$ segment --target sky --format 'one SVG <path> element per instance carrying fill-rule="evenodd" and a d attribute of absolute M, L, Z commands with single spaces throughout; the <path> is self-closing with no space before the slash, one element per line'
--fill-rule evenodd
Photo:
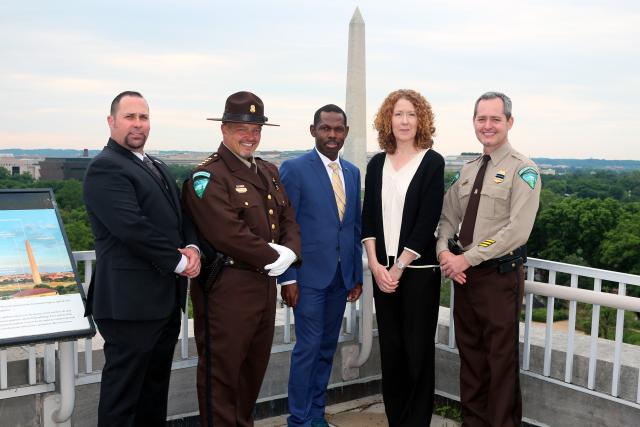
<path fill-rule="evenodd" d="M 72 271 L 70 260 L 57 218 L 55 209 L 34 209 L 32 210 L 0 210 L 0 275 L 31 274 L 28 257 L 26 249 L 25 240 L 29 240 L 34 257 L 41 273 L 60 272 Z"/>
<path fill-rule="evenodd" d="M 357 5 L 366 23 L 368 151 L 377 150 L 376 135 L 371 125 L 378 107 L 389 92 L 403 87 L 420 91 L 432 105 L 436 125 L 435 150 L 444 155 L 481 150 L 472 128 L 473 103 L 484 91 L 497 90 L 508 94 L 513 102 L 514 125 L 509 135 L 511 143 L 524 154 L 536 157 L 629 159 L 640 160 L 640 121 L 636 117 L 640 101 L 640 3 L 636 0 L 536 0 L 479 2 L 472 0 L 434 1 L 377 0 L 354 2 L 347 0 L 306 1 L 290 0 L 222 2 L 198 0 L 76 1 L 5 1 L 0 14 L 0 148 L 101 148 L 109 137 L 106 119 L 112 98 L 123 90 L 139 90 L 150 103 L 151 132 L 146 149 L 214 151 L 221 140 L 220 124 L 204 118 L 221 116 L 227 95 L 240 90 L 250 90 L 262 98 L 269 121 L 282 126 L 264 128 L 260 150 L 310 149 L 314 144 L 308 130 L 316 108 L 328 103 L 345 104 L 348 25 Z"/>

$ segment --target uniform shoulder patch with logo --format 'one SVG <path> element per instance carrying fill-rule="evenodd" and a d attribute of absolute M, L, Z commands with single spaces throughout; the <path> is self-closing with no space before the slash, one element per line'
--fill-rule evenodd
<path fill-rule="evenodd" d="M 192 178 L 193 185 L 194 191 L 197 197 L 201 199 L 204 197 L 204 193 L 211 179 L 212 175 L 209 171 L 198 171 L 193 173 Z"/>
<path fill-rule="evenodd" d="M 451 187 L 460 177 L 460 171 L 457 171 L 455 175 L 453 176 L 449 182 L 449 187 Z"/>
<path fill-rule="evenodd" d="M 534 189 L 539 176 L 537 171 L 534 167 L 528 166 L 519 170 L 518 175 L 529 185 L 531 189 Z"/>

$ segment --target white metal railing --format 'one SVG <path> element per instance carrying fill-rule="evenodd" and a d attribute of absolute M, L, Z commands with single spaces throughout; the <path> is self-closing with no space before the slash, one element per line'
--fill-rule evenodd
<path fill-rule="evenodd" d="M 553 340 L 553 310 L 556 298 L 569 301 L 569 322 L 566 346 L 564 384 L 571 384 L 573 379 L 575 328 L 578 301 L 593 305 L 591 326 L 587 389 L 597 394 L 595 381 L 598 356 L 598 335 L 600 316 L 600 307 L 611 307 L 617 309 L 611 389 L 608 397 L 618 398 L 620 394 L 620 375 L 623 345 L 622 340 L 625 310 L 640 312 L 640 299 L 626 296 L 627 286 L 640 286 L 640 276 L 633 275 L 529 258 L 525 295 L 524 346 L 522 368 L 525 373 L 531 372 L 532 328 L 532 310 L 534 295 L 547 296 L 547 316 L 545 328 L 544 358 L 541 378 L 554 382 L 560 381 L 551 377 L 551 367 Z M 25 346 L 18 348 L 0 350 L 0 399 L 50 392 L 55 391 L 56 373 L 56 350 L 60 343 Z M 351 304 L 346 311 L 346 321 L 339 339 L 342 342 L 360 342 L 362 346 L 357 360 L 350 361 L 350 367 L 362 366 L 370 353 L 372 337 L 378 333 L 373 327 L 371 278 L 367 271 L 367 261 L 363 259 L 365 270 L 365 292 L 357 304 Z M 100 382 L 100 371 L 94 371 L 92 353 L 95 339 L 81 339 L 73 343 L 76 385 Z M 197 354 L 189 351 L 190 325 L 187 312 L 182 318 L 179 358 L 173 361 L 173 370 L 197 366 Z M 28 360 L 27 384 L 9 384 L 9 354 L 16 351 L 24 353 L 19 358 Z M 272 353 L 290 351 L 294 344 L 291 334 L 292 319 L 291 308 L 281 307 L 279 311 L 283 326 L 283 339 L 281 343 L 274 343 Z M 83 285 L 86 292 L 92 274 L 95 255 L 94 251 L 73 252 L 76 265 L 84 270 L 85 280 Z M 455 351 L 454 318 L 450 315 L 447 342 L 438 342 L 440 347 Z M 602 281 L 617 283 L 618 293 L 614 295 L 602 291 Z M 593 281 L 593 291 L 578 288 L 579 278 L 588 278 Z M 556 284 L 558 274 L 570 274 L 570 286 L 560 286 Z M 533 281 L 540 271 L 548 271 L 548 283 L 542 283 Z M 42 358 L 42 377 L 38 380 L 37 359 Z M 640 374 L 637 393 L 635 405 L 640 404 Z M 451 289 L 450 306 L 453 310 L 454 285 Z M 83 366 L 79 367 L 79 351 L 84 357 Z"/>
<path fill-rule="evenodd" d="M 60 349 L 60 343 L 38 344 L 0 350 L 0 400 L 7 398 L 51 392 L 55 390 L 56 376 L 56 349 Z M 101 348 L 101 344 L 94 342 L 100 338 L 84 338 L 73 342 L 73 366 L 77 385 L 97 383 L 101 380 L 101 371 L 94 371 L 93 364 L 93 347 Z M 172 369 L 183 369 L 197 366 L 197 353 L 189 351 L 189 338 L 194 338 L 190 328 L 191 323 L 188 317 L 188 312 L 182 313 L 181 334 L 179 339 L 180 357 L 173 361 Z M 86 295 L 93 272 L 93 267 L 95 259 L 95 251 L 77 251 L 73 253 L 77 271 L 84 271 L 83 289 Z M 280 307 L 279 311 L 284 315 L 283 327 L 284 333 L 283 343 L 274 343 L 271 353 L 286 352 L 292 350 L 294 343 L 291 338 L 291 329 L 293 322 L 292 310 L 288 307 Z M 356 308 L 356 304 L 352 302 L 346 312 L 346 321 L 339 338 L 340 343 L 356 340 L 358 334 L 355 328 L 360 311 Z M 9 363 L 16 358 L 22 360 L 26 358 L 28 362 L 28 379 L 27 384 L 9 384 Z M 37 363 L 38 358 L 42 358 L 43 368 L 42 379 L 38 381 L 38 372 Z M 83 366 L 79 366 L 79 354 L 83 354 L 84 362 Z M 370 351 L 371 340 L 365 342 L 365 349 L 368 342 Z M 368 306 L 373 305 L 369 301 Z"/>
<path fill-rule="evenodd" d="M 565 354 L 565 373 L 564 382 L 572 384 L 573 372 L 575 329 L 578 302 L 589 304 L 593 306 L 591 319 L 590 342 L 587 388 L 591 391 L 595 389 L 600 312 L 600 306 L 617 309 L 615 332 L 611 387 L 610 396 L 619 397 L 620 374 L 625 310 L 640 313 L 640 298 L 626 296 L 627 286 L 640 286 L 640 276 L 573 265 L 531 258 L 527 263 L 528 267 L 526 288 L 525 335 L 523 369 L 529 370 L 531 344 L 530 340 L 532 303 L 534 294 L 547 297 L 547 316 L 545 334 L 545 349 L 543 367 L 543 375 L 549 378 L 551 362 L 551 342 L 553 334 L 551 327 L 553 320 L 555 299 L 558 298 L 569 301 L 569 323 L 567 333 L 567 350 Z M 617 284 L 617 294 L 602 292 L 602 281 L 611 282 Z M 557 286 L 557 273 L 570 274 L 570 286 Z M 579 278 L 587 278 L 593 281 L 593 290 L 578 289 Z M 536 274 L 540 270 L 548 272 L 549 278 L 548 283 L 535 282 Z M 636 403 L 640 403 L 640 385 L 636 396 Z M 640 373 L 638 379 L 640 384 Z"/>
<path fill-rule="evenodd" d="M 527 274 L 525 282 L 524 341 L 523 346 L 522 371 L 536 375 L 531 370 L 532 336 L 534 326 L 532 319 L 534 296 L 542 296 L 547 298 L 546 307 L 546 319 L 544 329 L 543 362 L 541 378 L 553 382 L 560 382 L 581 389 L 574 384 L 574 367 L 577 303 L 583 303 L 592 305 L 588 368 L 586 389 L 592 394 L 640 407 L 640 369 L 638 369 L 638 388 L 634 402 L 624 399 L 617 399 L 620 395 L 620 376 L 623 341 L 624 315 L 625 310 L 640 313 L 640 298 L 626 296 L 627 286 L 640 286 L 640 276 L 532 258 L 527 261 Z M 601 306 L 616 309 L 615 338 L 613 342 L 614 352 L 611 375 L 611 391 L 607 394 L 596 392 L 596 370 L 598 358 L 600 311 Z M 569 301 L 569 307 L 564 366 L 564 378 L 558 379 L 551 376 L 554 330 L 554 310 L 556 299 Z M 455 286 L 448 280 L 451 291 L 450 300 L 449 332 L 447 342 L 442 344 L 446 345 L 450 351 L 455 351 L 455 338 L 453 308 Z M 602 291 L 602 281 L 615 283 L 617 287 L 617 295 Z M 578 287 L 580 277 L 593 281 L 593 290 L 582 289 Z M 570 275 L 569 286 L 557 285 L 558 274 Z M 546 271 L 548 278 L 546 284 L 534 280 Z"/>

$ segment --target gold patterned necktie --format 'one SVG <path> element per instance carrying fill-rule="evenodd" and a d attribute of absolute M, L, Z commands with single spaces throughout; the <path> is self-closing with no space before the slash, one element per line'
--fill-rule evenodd
<path fill-rule="evenodd" d="M 338 172 L 340 168 L 337 162 L 332 162 L 328 164 L 332 171 L 332 186 L 334 193 L 340 221 L 342 221 L 344 216 L 346 203 L 346 198 L 343 186 L 342 180 Z"/>

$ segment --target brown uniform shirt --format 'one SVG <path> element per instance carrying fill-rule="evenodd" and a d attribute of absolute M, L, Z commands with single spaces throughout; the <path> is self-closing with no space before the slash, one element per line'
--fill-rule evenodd
<path fill-rule="evenodd" d="M 472 243 L 464 248 L 466 260 L 473 266 L 487 260 L 502 256 L 526 243 L 530 235 L 538 208 L 541 185 L 538 168 L 535 163 L 517 151 L 508 142 L 491 154 L 484 179 Z M 454 182 L 445 195 L 438 231 L 437 254 L 447 249 L 447 241 L 457 233 L 462 222 L 474 181 L 481 164 L 482 156 L 462 166 L 459 178 Z"/>
<path fill-rule="evenodd" d="M 278 258 L 278 253 L 267 244 L 271 242 L 288 247 L 299 257 L 301 252 L 299 228 L 295 220 L 295 213 L 282 186 L 276 166 L 259 158 L 255 159 L 258 173 L 251 170 L 225 146 L 221 144 L 218 150 L 196 168 L 190 179 L 186 181 L 183 190 L 183 205 L 199 231 L 199 236 L 214 246 L 217 250 L 234 259 L 260 270 Z"/>

